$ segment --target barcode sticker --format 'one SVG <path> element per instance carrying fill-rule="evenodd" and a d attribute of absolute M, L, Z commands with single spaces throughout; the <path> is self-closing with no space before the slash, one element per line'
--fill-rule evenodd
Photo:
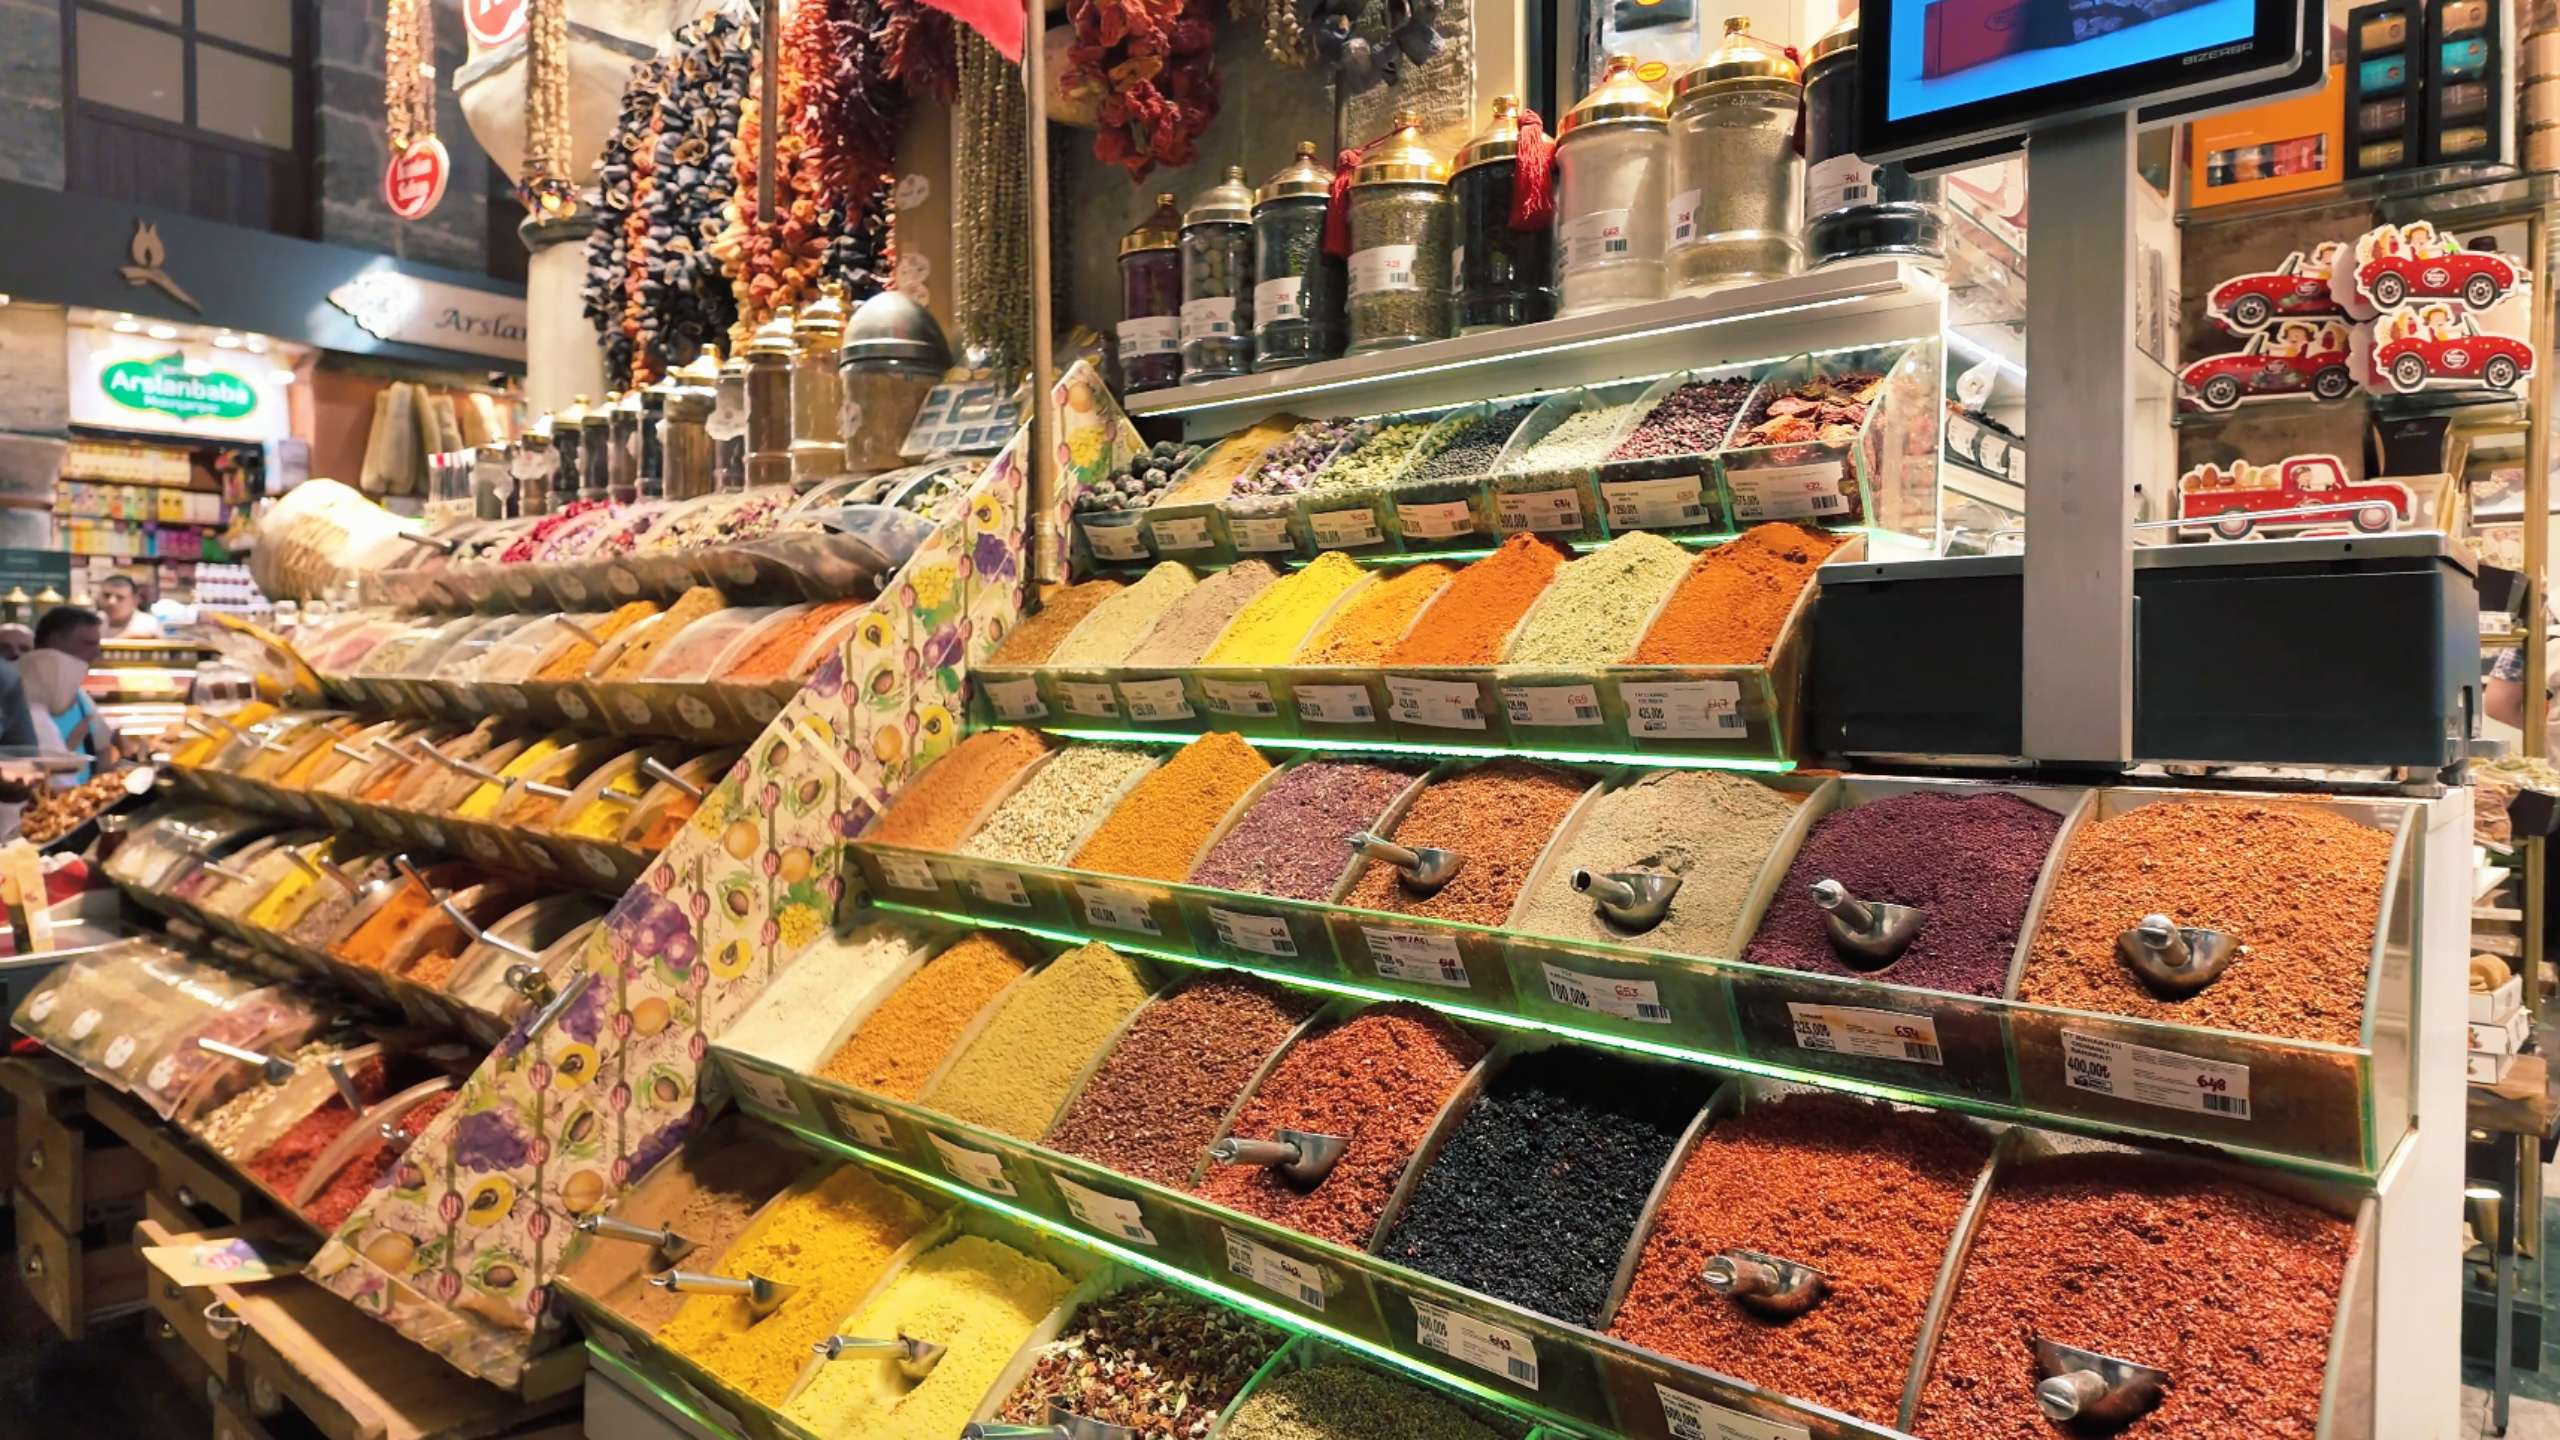
<path fill-rule="evenodd" d="M 1701 476 L 1691 475 L 1645 480 L 1606 482 L 1601 486 L 1609 523 L 1613 530 L 1669 528 L 1701 523 L 1707 518 Z"/>
<path fill-rule="evenodd" d="M 1811 1440 L 1810 1431 L 1804 1427 L 1751 1416 L 1674 1391 L 1657 1383 L 1665 1428 L 1673 1440 Z"/>
<path fill-rule="evenodd" d="M 1368 690 L 1362 686 L 1323 686 L 1300 685 L 1294 690 L 1300 719 L 1312 723 L 1343 724 L 1370 723 L 1377 718 Z"/>
<path fill-rule="evenodd" d="M 1434 681 L 1414 676 L 1386 676 L 1396 721 L 1442 729 L 1483 730 L 1485 726 L 1479 687 L 1471 682 Z"/>
<path fill-rule="evenodd" d="M 1020 876 L 1011 871 L 993 866 L 975 866 L 965 871 L 969 888 L 982 902 L 1014 908 L 1028 908 L 1030 900 Z"/>
<path fill-rule="evenodd" d="M 1695 239 L 1697 234 L 1696 219 L 1702 193 L 1696 189 L 1689 189 L 1672 196 L 1667 207 L 1667 216 L 1670 244 L 1676 247 Z"/>
<path fill-rule="evenodd" d="M 1018 1190 L 1006 1176 L 1002 1156 L 956 1144 L 939 1135 L 928 1135 L 944 1169 L 951 1177 L 988 1193 L 1006 1197 L 1017 1196 Z"/>
<path fill-rule="evenodd" d="M 1875 167 L 1854 154 L 1842 154 L 1808 165 L 1805 174 L 1804 219 L 1810 221 L 1851 205 L 1869 203 L 1875 196 L 1874 179 Z"/>
<path fill-rule="evenodd" d="M 1160 554 L 1186 553 L 1210 548 L 1214 544 L 1207 516 L 1194 515 L 1161 519 L 1150 519 L 1144 522 L 1153 539 L 1154 548 Z"/>
<path fill-rule="evenodd" d="M 1083 682 L 1059 680 L 1054 682 L 1062 707 L 1069 715 L 1102 719 L 1116 718 L 1118 714 L 1112 686 L 1103 682 Z"/>
<path fill-rule="evenodd" d="M 1321 1313 L 1326 1307 L 1326 1272 L 1320 1267 L 1283 1254 L 1230 1229 L 1222 1229 L 1228 1271 Z"/>
<path fill-rule="evenodd" d="M 799 1119 L 802 1114 L 801 1108 L 793 1101 L 788 1085 L 780 1075 L 741 1065 L 732 1065 L 729 1071 L 742 1099 L 758 1107 L 787 1119 Z"/>
<path fill-rule="evenodd" d="M 1633 251 L 1628 208 L 1613 208 L 1585 212 L 1566 219 L 1561 227 L 1565 253 L 1563 264 L 1569 270 L 1625 258 Z"/>
<path fill-rule="evenodd" d="M 1234 296 L 1221 297 L 1206 297 L 1187 301 L 1183 304 L 1180 318 L 1182 338 L 1185 342 L 1230 337 L 1240 333 L 1241 328 L 1238 322 L 1238 301 Z"/>
<path fill-rule="evenodd" d="M 1788 1003 L 1797 1047 L 1802 1049 L 1943 1066 L 1944 1059 L 1932 1016 L 1865 1008 Z"/>
<path fill-rule="evenodd" d="M 1662 1003 L 1657 986 L 1652 982 L 1592 976 L 1541 961 L 1549 998 L 1557 1003 L 1597 1014 L 1607 1014 L 1647 1024 L 1669 1024 L 1672 1018 L 1669 1008 Z"/>
<path fill-rule="evenodd" d="M 1128 717 L 1133 721 L 1166 721 L 1192 718 L 1194 713 L 1184 694 L 1182 682 L 1179 678 L 1161 677 L 1152 679 L 1120 682 L 1117 688 Z"/>
<path fill-rule="evenodd" d="M 1075 887 L 1088 922 L 1092 926 L 1157 936 L 1162 932 L 1153 918 L 1146 896 L 1109 887 L 1080 884 Z"/>
<path fill-rule="evenodd" d="M 882 1113 L 836 1099 L 831 1105 L 838 1132 L 854 1142 L 874 1150 L 894 1152 L 897 1148 L 894 1131 L 887 1117 Z"/>
<path fill-rule="evenodd" d="M 1376 544 L 1384 538 L 1374 511 L 1365 507 L 1359 509 L 1311 514 L 1310 525 L 1317 549 L 1344 549 Z"/>
<path fill-rule="evenodd" d="M 1505 535 L 1522 532 L 1541 533 L 1578 531 L 1584 524 L 1579 495 L 1573 489 L 1498 493 L 1495 498 L 1497 529 Z"/>
<path fill-rule="evenodd" d="M 1410 1297 L 1416 1316 L 1416 1340 L 1420 1345 L 1496 1375 L 1531 1391 L 1539 1389 L 1539 1371 L 1534 1340 L 1523 1332 L 1497 1325 L 1416 1297 Z"/>
<path fill-rule="evenodd" d="M 1257 327 L 1302 319 L 1304 314 L 1301 301 L 1305 280 L 1304 276 L 1288 276 L 1257 282 L 1254 293 L 1255 322 Z"/>
<path fill-rule="evenodd" d="M 1724 681 L 1624 684 L 1621 690 L 1629 711 L 1629 733 L 1637 739 L 1732 738 L 1747 734 L 1747 726 L 1739 713 L 1740 685 Z"/>
<path fill-rule="evenodd" d="M 1466 500 L 1444 502 L 1398 503 L 1396 509 L 1400 528 L 1407 537 L 1427 539 L 1451 538 L 1468 534 L 1473 530 L 1473 516 Z"/>
<path fill-rule="evenodd" d="M 1245 553 L 1283 552 L 1291 549 L 1294 543 L 1288 534 L 1288 523 L 1285 517 L 1247 517 L 1230 515 L 1229 520 L 1230 533 L 1237 549 Z"/>
<path fill-rule="evenodd" d="M 1141 561 L 1147 558 L 1146 546 L 1137 521 L 1133 519 L 1102 522 L 1089 519 L 1078 522 L 1095 557 L 1106 561 L 1129 562 Z"/>
<path fill-rule="evenodd" d="M 1348 261 L 1348 295 L 1354 299 L 1381 293 L 1419 290 L 1421 286 L 1416 271 L 1419 247 L 1412 244 L 1393 244 L 1371 247 L 1353 252 Z"/>
<path fill-rule="evenodd" d="M 1472 986 L 1453 935 L 1378 926 L 1362 926 L 1362 933 L 1371 957 L 1373 970 L 1380 978 L 1464 989 Z"/>
<path fill-rule="evenodd" d="M 1272 957 L 1293 958 L 1299 953 L 1286 921 L 1278 917 L 1245 914 L 1212 907 L 1209 912 L 1217 936 L 1221 944 L 1229 948 Z"/>
<path fill-rule="evenodd" d="M 1178 354 L 1181 336 L 1181 319 L 1168 315 L 1122 320 L 1116 326 L 1120 357 L 1124 361 L 1129 359 Z"/>
<path fill-rule="evenodd" d="M 1727 483 L 1732 492 L 1736 524 L 1749 525 L 1772 519 L 1839 516 L 1851 512 L 1852 502 L 1843 489 L 1846 471 L 1843 461 L 1829 460 L 1810 464 L 1727 469 Z"/>
<path fill-rule="evenodd" d="M 1075 1181 L 1062 1172 L 1052 1170 L 1051 1174 L 1061 1196 L 1076 1219 L 1089 1228 L 1118 1239 L 1153 1248 L 1161 1243 L 1145 1223 L 1142 1211 L 1133 1201 L 1095 1191 Z"/>
<path fill-rule="evenodd" d="M 2066 1084 L 2072 1088 L 2157 1106 L 2244 1120 L 2251 1118 L 2249 1066 L 2216 1061 L 2121 1042 L 2065 1028 L 2062 1032 Z"/>
<path fill-rule="evenodd" d="M 1556 686 L 1504 686 L 1501 695 L 1511 724 L 1521 726 L 1550 727 L 1583 727 L 1600 725 L 1602 718 L 1596 687 L 1587 684 Z"/>
<path fill-rule="evenodd" d="M 1270 717 L 1277 714 L 1277 707 L 1268 685 L 1260 682 L 1243 682 L 1202 679 L 1200 683 L 1206 705 L 1213 713 L 1237 717 Z"/>
<path fill-rule="evenodd" d="M 939 889 L 929 862 L 915 856 L 886 852 L 874 852 L 876 861 L 889 888 L 915 893 L 935 894 Z"/>

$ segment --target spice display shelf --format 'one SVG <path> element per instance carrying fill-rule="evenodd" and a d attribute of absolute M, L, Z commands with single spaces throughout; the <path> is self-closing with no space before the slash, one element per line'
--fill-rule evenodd
<path fill-rule="evenodd" d="M 1839 263 L 1811 273 L 1687 297 L 1407 346 L 1198 385 L 1179 386 L 1130 396 L 1124 406 L 1133 418 L 1174 418 L 1193 434 L 1217 434 L 1285 409 L 1320 415 L 1461 404 L 1500 394 L 1544 392 L 1572 384 L 1609 382 L 1703 366 L 1936 336 L 1943 320 L 1944 289 L 1935 276 L 1893 259 Z"/>

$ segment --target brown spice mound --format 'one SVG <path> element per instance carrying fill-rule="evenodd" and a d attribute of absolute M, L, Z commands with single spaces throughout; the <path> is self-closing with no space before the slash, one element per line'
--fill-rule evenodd
<path fill-rule="evenodd" d="M 1020 729 L 1004 729 L 974 734 L 925 769 L 896 797 L 865 838 L 926 849 L 953 849 L 963 840 L 996 791 L 1024 768 L 1047 753 L 1047 741 L 1038 733 Z"/>
<path fill-rule="evenodd" d="M 2311 806 L 2219 799 L 2154 802 L 2104 821 L 2084 822 L 2072 839 L 2030 948 L 2019 997 L 2028 1003 L 2349 1046 L 2359 1042 L 2369 961 L 2393 839 L 2390 833 Z M 2182 1000 L 2154 997 L 2115 956 L 2117 936 L 2152 912 L 2167 913 L 2177 925 L 2232 931 L 2246 949 L 2210 987 Z"/>
<path fill-rule="evenodd" d="M 1389 839 L 1409 848 L 1439 847 L 1458 851 L 1466 858 L 1458 874 L 1437 893 L 1421 897 L 1405 887 L 1390 864 L 1367 863 L 1344 903 L 1360 909 L 1410 914 L 1486 926 L 1503 925 L 1545 846 L 1588 785 L 1582 776 L 1544 766 L 1506 759 L 1429 785 L 1417 798 Z"/>
<path fill-rule="evenodd" d="M 1001 666 L 1041 664 L 1089 612 L 1124 588 L 1122 581 L 1097 579 L 1055 591 L 1045 598 L 1039 611 L 1026 617 L 1004 637 L 988 664 Z"/>
<path fill-rule="evenodd" d="M 1915 1430 L 1933 1440 L 2053 1440 L 2059 1432 L 2037 1410 L 2032 1338 L 2038 1336 L 2170 1370 L 2163 1402 L 2120 1433 L 2129 1440 L 2165 1440 L 2169 1437 L 2312 1437 L 2317 1431 L 2328 1340 L 2352 1229 L 2350 1222 L 2299 1202 L 2139 1155 L 2072 1154 L 2028 1163 L 2009 1173 L 1996 1189 L 1963 1271 L 1921 1400 Z"/>
<path fill-rule="evenodd" d="M 1706 551 L 1681 581 L 1631 657 L 1636 664 L 1747 665 L 1766 662 L 1786 620 L 1818 568 L 1847 538 L 1786 523 L 1768 523 L 1754 527 L 1731 541 Z"/>
<path fill-rule="evenodd" d="M 1519 619 L 1532 607 L 1569 557 L 1558 545 L 1526 532 L 1510 537 L 1492 553 L 1465 567 L 1441 590 L 1413 628 L 1391 649 L 1384 662 L 1393 665 L 1493 665 Z"/>

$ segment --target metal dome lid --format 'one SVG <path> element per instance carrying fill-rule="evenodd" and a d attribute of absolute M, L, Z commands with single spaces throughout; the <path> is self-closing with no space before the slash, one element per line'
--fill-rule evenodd
<path fill-rule="evenodd" d="M 947 368 L 951 362 L 950 346 L 934 316 L 910 297 L 896 290 L 885 290 L 856 306 L 846 325 L 839 354 L 840 363 L 895 362 Z"/>
<path fill-rule="evenodd" d="M 1153 250 L 1169 250 L 1178 248 L 1181 219 L 1173 192 L 1161 192 L 1156 197 L 1156 208 L 1120 239 L 1118 250 L 1122 256 Z"/>
<path fill-rule="evenodd" d="M 1351 182 L 1355 189 L 1384 184 L 1445 183 L 1449 167 L 1422 139 L 1420 114 L 1407 110 L 1394 114 L 1391 132 L 1364 150 Z"/>
<path fill-rule="evenodd" d="M 1250 222 L 1253 194 L 1242 166 L 1226 167 L 1222 181 L 1197 195 L 1182 218 L 1185 229 L 1196 225 L 1225 223 L 1242 224 Z"/>
<path fill-rule="evenodd" d="M 1852 11 L 1814 41 L 1808 52 L 1806 62 L 1807 66 L 1817 63 L 1838 52 L 1855 50 L 1859 42 L 1859 17 L 1857 12 Z"/>
<path fill-rule="evenodd" d="M 1608 57 L 1601 82 L 1565 114 L 1556 133 L 1560 141 L 1590 129 L 1624 125 L 1667 128 L 1667 99 L 1637 74 L 1638 64 L 1634 56 L 1621 54 Z"/>

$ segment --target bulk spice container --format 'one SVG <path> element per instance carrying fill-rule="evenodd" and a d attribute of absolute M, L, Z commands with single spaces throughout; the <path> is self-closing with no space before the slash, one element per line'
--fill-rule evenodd
<path fill-rule="evenodd" d="M 917 413 L 952 361 L 947 339 L 929 312 L 899 291 L 887 289 L 855 308 L 839 353 L 842 403 L 836 420 L 846 445 L 850 469 L 859 474 L 899 468 L 904 441 Z"/>
<path fill-rule="evenodd" d="M 612 461 L 612 416 L 621 399 L 619 392 L 610 392 L 600 404 L 586 407 L 581 423 L 583 460 L 576 500 L 603 501 L 609 499 Z"/>
<path fill-rule="evenodd" d="M 721 366 L 716 348 L 706 346 L 692 362 L 673 373 L 678 386 L 667 396 L 662 465 L 662 493 L 667 500 L 690 500 L 711 493 L 714 481 L 715 443 L 709 434 L 708 422 L 717 400 Z"/>
<path fill-rule="evenodd" d="M 840 426 L 842 394 L 838 365 L 846 314 L 840 286 L 830 284 L 820 298 L 798 314 L 791 327 L 795 351 L 792 372 L 792 437 L 790 445 L 794 483 L 804 490 L 847 471 L 846 447 Z"/>
<path fill-rule="evenodd" d="M 642 418 L 640 393 L 637 389 L 625 393 L 613 403 L 607 415 L 609 446 L 606 469 L 608 498 L 616 504 L 629 504 L 637 499 L 640 458 L 640 433 Z"/>
<path fill-rule="evenodd" d="M 672 370 L 641 392 L 641 421 L 639 434 L 638 499 L 656 500 L 663 499 L 666 461 L 663 425 L 668 416 L 671 399 L 684 383 L 680 372 Z"/>
<path fill-rule="evenodd" d="M 1859 119 L 1857 17 L 1854 12 L 1815 41 L 1804 69 L 1806 260 L 1814 266 L 1851 258 L 1898 256 L 1940 263 L 1944 258 L 1940 211 L 1942 184 L 1937 178 L 1915 179 L 1899 164 L 1869 164 L 1855 153 Z"/>
<path fill-rule="evenodd" d="M 1457 244 L 1452 267 L 1455 273 L 1457 326 L 1463 334 L 1551 319 L 1555 311 L 1551 230 L 1543 223 L 1520 229 L 1513 224 L 1520 139 L 1517 96 L 1497 96 L 1490 128 L 1469 141 L 1456 158 L 1450 185 L 1457 209 Z"/>
<path fill-rule="evenodd" d="M 1444 166 L 1420 139 L 1418 115 L 1406 112 L 1396 115 L 1392 132 L 1365 151 L 1354 174 L 1348 206 L 1352 253 L 1349 258 L 1347 311 L 1349 350 L 1356 353 L 1450 337 L 1455 333 L 1450 265 L 1455 217 Z"/>
<path fill-rule="evenodd" d="M 1253 197 L 1240 166 L 1227 168 L 1223 182 L 1201 193 L 1183 217 L 1179 248 L 1183 304 L 1180 317 L 1182 382 L 1198 383 L 1244 375 L 1252 369 L 1252 301 L 1255 271 L 1252 214 Z"/>
<path fill-rule="evenodd" d="M 1343 313 L 1346 279 L 1344 261 L 1325 252 L 1323 241 L 1332 175 L 1318 161 L 1315 143 L 1301 141 L 1291 164 L 1270 178 L 1256 194 L 1252 215 L 1255 243 L 1253 369 L 1267 371 L 1333 358 L 1341 353 L 1345 343 Z"/>
<path fill-rule="evenodd" d="M 746 346 L 746 427 L 745 482 L 749 487 L 790 483 L 792 461 L 794 372 L 798 351 L 793 333 L 794 317 L 791 307 L 779 307 L 770 321 L 756 330 Z"/>
<path fill-rule="evenodd" d="M 550 491 L 540 506 L 526 506 L 526 514 L 544 514 L 564 508 L 578 499 L 581 483 L 581 473 L 586 463 L 584 422 L 588 397 L 582 394 L 573 397 L 572 404 L 551 416 L 551 434 L 557 461 L 551 472 Z"/>
<path fill-rule="evenodd" d="M 1122 318 L 1117 327 L 1118 348 L 1125 390 L 1134 393 L 1175 385 L 1181 377 L 1180 329 L 1181 275 L 1179 223 L 1172 193 L 1158 194 L 1155 210 L 1121 239 L 1119 263 L 1123 286 Z"/>
<path fill-rule="evenodd" d="M 747 392 L 748 367 L 745 347 L 751 336 L 751 328 L 743 320 L 731 329 L 732 350 L 720 367 L 713 412 L 706 422 L 706 432 L 715 444 L 714 472 L 719 490 L 741 490 L 745 483 Z"/>
<path fill-rule="evenodd" d="M 1562 118 L 1555 155 L 1557 233 L 1563 245 L 1559 284 L 1564 315 L 1666 298 L 1670 135 L 1663 98 L 1637 76 L 1633 57 L 1610 56 L 1601 83 Z"/>
<path fill-rule="evenodd" d="M 1803 93 L 1797 65 L 1785 52 L 1747 34 L 1745 16 L 1725 21 L 1725 37 L 1701 65 L 1683 74 L 1675 84 L 1671 109 L 1669 260 L 1672 283 L 1681 294 L 1703 293 L 1723 286 L 1786 276 L 1799 269 L 1804 163 L 1797 138 Z"/>

